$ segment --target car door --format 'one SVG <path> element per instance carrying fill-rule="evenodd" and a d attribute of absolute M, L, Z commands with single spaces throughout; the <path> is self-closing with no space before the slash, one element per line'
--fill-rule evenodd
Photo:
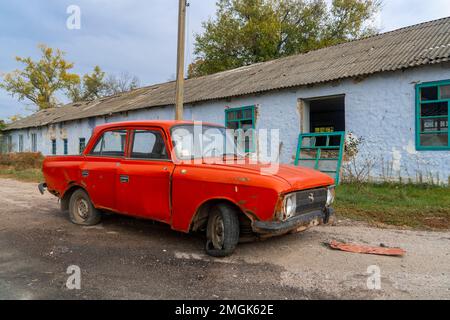
<path fill-rule="evenodd" d="M 116 191 L 116 195 L 119 211 L 129 215 L 142 217 L 165 222 L 170 222 L 171 214 L 170 193 L 171 176 L 174 169 L 174 165 L 170 159 L 167 147 L 167 141 L 163 131 L 158 128 L 135 128 L 129 131 L 130 139 L 130 144 L 127 157 L 122 161 L 118 171 L 118 178 Z"/>
<path fill-rule="evenodd" d="M 107 209 L 113 211 L 117 211 L 117 205 L 115 197 L 116 191 L 117 171 L 120 166 L 122 160 L 124 159 L 127 142 L 127 131 L 123 129 L 113 129 L 104 132 L 98 139 L 95 145 L 86 157 L 86 160 L 81 167 L 81 181 L 87 190 L 92 201 L 97 208 Z"/>

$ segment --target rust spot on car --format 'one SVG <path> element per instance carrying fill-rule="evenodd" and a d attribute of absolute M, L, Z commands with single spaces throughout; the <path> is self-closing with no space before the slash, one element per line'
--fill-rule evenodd
<path fill-rule="evenodd" d="M 250 180 L 250 178 L 244 177 L 237 177 L 236 180 L 242 182 L 249 182 Z"/>

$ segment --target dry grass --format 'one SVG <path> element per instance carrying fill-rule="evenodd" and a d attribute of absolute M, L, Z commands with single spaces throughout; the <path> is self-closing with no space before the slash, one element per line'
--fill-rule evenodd
<path fill-rule="evenodd" d="M 12 153 L 10 154 L 0 154 L 0 166 L 5 166 L 12 167 L 17 170 L 21 170 L 33 168 L 37 169 L 41 169 L 44 157 L 41 153 Z"/>
<path fill-rule="evenodd" d="M 41 169 L 44 158 L 41 153 L 15 153 L 13 154 L 0 154 L 0 177 L 10 178 L 22 181 L 31 182 L 43 182 L 43 177 Z"/>

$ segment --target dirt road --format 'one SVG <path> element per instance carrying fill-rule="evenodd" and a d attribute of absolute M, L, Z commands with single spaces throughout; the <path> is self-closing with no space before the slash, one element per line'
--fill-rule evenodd
<path fill-rule="evenodd" d="M 240 245 L 232 257 L 224 259 L 211 258 L 203 254 L 203 239 L 201 235 L 187 235 L 171 231 L 168 227 L 150 222 L 117 216 L 106 216 L 101 225 L 93 227 L 81 227 L 71 224 L 66 215 L 60 212 L 56 199 L 48 194 L 41 196 L 33 184 L 0 179 L 0 299 L 250 299 L 356 299 L 439 298 L 450 299 L 450 232 L 441 233 L 375 229 L 362 226 L 349 226 L 319 227 L 301 234 L 291 235 L 262 242 Z M 353 254 L 329 250 L 323 243 L 333 239 L 375 245 L 399 246 L 407 250 L 406 257 L 398 258 Z M 67 268 L 72 265 L 79 266 L 81 271 L 81 290 L 66 289 Z M 368 266 L 378 266 L 381 272 L 381 290 L 369 290 L 367 286 Z"/>

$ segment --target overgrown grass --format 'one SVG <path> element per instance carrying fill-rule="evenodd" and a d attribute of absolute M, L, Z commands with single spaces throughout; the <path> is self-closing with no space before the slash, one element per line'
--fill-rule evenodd
<path fill-rule="evenodd" d="M 0 154 L 0 177 L 10 178 L 22 181 L 31 182 L 43 182 L 43 176 L 41 170 L 42 164 L 44 157 L 39 153 L 13 153 L 11 154 Z"/>
<path fill-rule="evenodd" d="M 420 229 L 450 229 L 450 188 L 423 185 L 371 184 L 343 184 L 337 188 L 337 198 L 335 206 L 338 216 L 344 217 L 356 220 L 366 221 L 374 225 L 390 225 Z"/>
<path fill-rule="evenodd" d="M 19 170 L 15 169 L 12 167 L 5 167 L 1 166 L 0 169 L 0 177 L 5 178 L 15 179 L 20 181 L 29 182 L 41 182 L 43 181 L 43 177 L 41 169 L 32 168 Z"/>

